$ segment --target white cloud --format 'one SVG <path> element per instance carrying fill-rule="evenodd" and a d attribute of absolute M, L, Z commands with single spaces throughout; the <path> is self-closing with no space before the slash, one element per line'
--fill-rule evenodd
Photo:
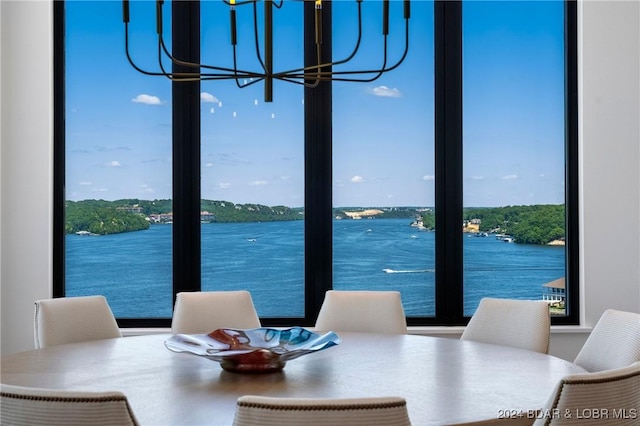
<path fill-rule="evenodd" d="M 213 163 L 209 162 L 210 163 L 206 163 L 205 166 L 207 168 L 213 167 Z"/>
<path fill-rule="evenodd" d="M 365 181 L 366 180 L 362 177 L 357 175 L 351 178 L 351 182 L 356 183 L 361 183 Z"/>
<path fill-rule="evenodd" d="M 230 183 L 226 182 L 222 182 L 218 184 L 218 188 L 223 189 L 229 188 L 231 185 Z"/>
<path fill-rule="evenodd" d="M 206 103 L 219 103 L 220 101 L 213 95 L 207 92 L 201 92 L 200 99 L 201 97 L 201 102 Z"/>
<path fill-rule="evenodd" d="M 153 188 L 149 187 L 150 186 L 146 184 L 142 184 L 144 185 L 141 185 L 141 192 L 148 193 L 153 193 L 155 192 Z"/>
<path fill-rule="evenodd" d="M 91 192 L 93 193 L 108 192 L 108 189 L 106 188 L 94 188 L 96 189 L 92 189 Z"/>
<path fill-rule="evenodd" d="M 276 118 L 275 117 L 275 113 L 272 113 L 271 116 L 272 119 Z"/>
<path fill-rule="evenodd" d="M 518 178 L 518 175 L 514 174 L 510 174 L 512 175 L 507 175 L 502 177 L 501 179 L 506 180 L 513 180 Z"/>
<path fill-rule="evenodd" d="M 109 162 L 105 164 L 108 167 L 122 167 L 122 164 L 118 161 L 114 161 L 116 160 Z"/>
<path fill-rule="evenodd" d="M 424 175 L 422 178 L 422 180 L 427 181 L 431 181 L 435 180 L 435 176 L 433 175 Z"/>
<path fill-rule="evenodd" d="M 385 97 L 393 97 L 395 98 L 402 97 L 402 93 L 396 88 L 393 88 L 393 89 L 383 85 L 384 86 L 379 86 L 372 89 L 372 93 L 376 96 Z"/>
<path fill-rule="evenodd" d="M 258 104 L 258 100 L 256 99 L 254 99 L 254 105 L 257 106 Z"/>
<path fill-rule="evenodd" d="M 82 181 L 78 183 L 79 185 L 86 186 L 91 186 L 92 184 L 92 182 L 90 181 Z"/>
<path fill-rule="evenodd" d="M 265 181 L 255 181 L 248 184 L 251 186 L 258 186 L 265 185 L 269 182 Z"/>
<path fill-rule="evenodd" d="M 237 113 L 234 111 L 232 114 L 232 115 L 234 118 L 237 117 Z"/>
<path fill-rule="evenodd" d="M 132 102 L 139 103 L 141 103 L 151 105 L 160 105 L 163 103 L 162 102 L 158 97 L 150 95 L 145 94 L 141 94 L 132 99 Z"/>
<path fill-rule="evenodd" d="M 474 180 L 483 180 L 486 178 L 483 176 L 472 176 L 471 179 Z"/>
<path fill-rule="evenodd" d="M 210 113 L 213 114 L 215 111 L 214 107 L 211 107 L 210 109 Z"/>

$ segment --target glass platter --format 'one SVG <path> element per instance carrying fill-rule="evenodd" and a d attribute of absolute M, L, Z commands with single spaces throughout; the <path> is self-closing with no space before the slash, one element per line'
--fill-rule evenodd
<path fill-rule="evenodd" d="M 282 329 L 262 328 L 238 329 L 225 328 L 217 329 L 207 334 L 175 334 L 165 341 L 165 346 L 171 351 L 189 353 L 219 362 L 224 370 L 243 373 L 266 373 L 282 370 L 288 361 L 310 353 L 326 349 L 339 344 L 342 339 L 333 331 L 321 335 L 300 327 Z"/>

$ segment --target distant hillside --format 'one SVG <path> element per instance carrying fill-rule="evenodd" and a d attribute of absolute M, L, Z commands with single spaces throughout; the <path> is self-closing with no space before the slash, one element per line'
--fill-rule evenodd
<path fill-rule="evenodd" d="M 479 231 L 484 232 L 489 232 L 507 234 L 513 237 L 516 243 L 545 245 L 554 241 L 565 240 L 565 205 L 533 205 L 529 206 L 510 206 L 495 208 L 468 208 L 463 210 L 463 220 L 480 219 Z"/>
<path fill-rule="evenodd" d="M 66 201 L 66 233 L 82 232 L 101 235 L 147 229 L 151 224 L 172 222 L 173 218 L 172 212 L 173 206 L 172 201 L 167 199 L 154 200 L 123 199 L 112 201 L 98 200 Z M 201 204 L 201 221 L 206 222 L 228 223 L 235 222 L 258 222 L 304 220 L 304 209 L 284 206 L 268 206 L 257 204 L 237 204 L 227 201 L 210 200 L 202 199 Z M 339 219 L 401 218 L 414 219 L 427 209 L 412 207 L 387 207 L 383 208 L 369 207 L 333 208 L 333 217 Z"/>
<path fill-rule="evenodd" d="M 66 201 L 66 233 L 82 232 L 102 235 L 148 229 L 151 224 L 172 222 L 172 200 L 155 200 L 124 199 L 114 201 L 96 200 Z M 512 206 L 493 208 L 463 208 L 463 221 L 477 223 L 479 232 L 509 234 L 516 243 L 535 244 L 545 244 L 565 240 L 565 214 L 564 205 L 535 205 L 531 206 Z M 304 220 L 304 209 L 300 207 L 268 206 L 257 204 L 237 204 L 227 201 L 201 200 L 201 221 L 206 222 L 228 223 L 233 222 L 259 222 Z M 410 221 L 420 219 L 422 227 L 429 230 L 436 229 L 434 209 L 425 207 L 342 207 L 332 209 L 333 219 L 356 220 L 406 218 Z"/>

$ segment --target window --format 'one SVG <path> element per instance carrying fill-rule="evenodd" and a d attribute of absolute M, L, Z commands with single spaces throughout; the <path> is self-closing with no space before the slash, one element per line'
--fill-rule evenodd
<path fill-rule="evenodd" d="M 544 293 L 544 285 L 565 276 L 565 136 L 565 97 L 564 6 L 562 2 L 463 2 L 463 224 L 466 234 L 464 241 L 464 313 L 471 316 L 477 305 L 478 298 L 483 296 L 540 299 Z M 550 304 L 555 315 L 564 313 L 564 304 L 560 301 Z"/>
<path fill-rule="evenodd" d="M 261 83 L 239 90 L 233 81 L 178 83 L 137 73 L 125 60 L 121 3 L 117 2 L 56 2 L 55 235 L 54 296 L 105 293 L 122 326 L 169 326 L 174 294 L 179 291 L 249 289 L 264 325 L 312 325 L 326 289 L 392 289 L 401 291 L 409 325 L 463 325 L 482 296 L 566 300 L 566 306 L 552 319 L 556 323 L 577 323 L 576 12 L 573 2 L 411 2 L 410 52 L 401 67 L 371 83 L 323 83 L 315 90 L 281 82 L 274 87 L 274 103 L 264 103 Z M 226 35 L 229 23 L 211 18 L 227 12 L 223 2 L 178 2 L 166 8 L 163 24 L 185 38 L 175 46 L 199 46 L 203 62 L 230 55 L 228 47 L 210 48 L 220 30 Z M 288 2 L 274 15 L 276 34 L 288 47 L 274 49 L 276 62 L 285 67 L 302 56 L 313 17 L 313 2 Z M 131 1 L 131 53 L 145 66 L 151 67 L 155 32 L 154 3 Z M 333 25 L 333 35 L 325 37 L 324 53 L 340 59 L 348 49 L 354 5 L 347 1 L 324 4 L 324 26 Z M 363 50 L 367 59 L 380 53 L 381 36 L 369 32 L 368 25 L 378 21 L 382 2 L 363 2 Z M 389 57 L 397 57 L 404 27 L 394 23 L 390 28 Z M 250 23 L 250 14 L 239 18 L 239 31 Z M 392 1 L 390 11 L 402 10 L 402 2 Z"/>
<path fill-rule="evenodd" d="M 203 214 L 211 213 L 212 221 L 203 218 L 201 228 L 202 290 L 233 290 L 241 288 L 250 291 L 259 314 L 263 318 L 304 318 L 304 154 L 304 91 L 302 86 L 274 81 L 274 102 L 266 102 L 262 82 L 239 90 L 234 80 L 201 82 L 201 115 L 201 177 Z M 303 58 L 302 2 L 293 2 L 274 13 L 274 68 L 295 67 L 297 58 Z M 253 14 L 250 7 L 238 7 L 238 60 L 243 68 L 257 69 L 258 65 L 250 26 Z M 219 41 L 219 27 L 209 24 L 206 18 L 202 20 L 202 60 L 206 63 L 216 63 L 231 57 L 228 40 Z M 220 2 L 202 2 L 202 17 L 225 16 L 229 13 L 227 4 Z M 258 22 L 262 22 L 262 9 L 258 8 Z M 230 209 L 237 218 L 225 218 Z M 244 217 L 254 217 L 251 222 L 243 222 Z"/>
<path fill-rule="evenodd" d="M 333 285 L 334 289 L 385 290 L 400 290 L 406 315 L 410 317 L 435 316 L 435 256 L 434 233 L 424 225 L 423 216 L 432 214 L 434 205 L 434 9 L 432 1 L 420 1 L 411 3 L 411 19 L 409 25 L 410 52 L 400 67 L 370 83 L 337 82 L 333 84 L 333 231 Z M 334 56 L 343 57 L 350 46 L 349 39 L 357 22 L 348 20 L 355 4 L 351 2 L 336 2 L 334 9 Z M 382 63 L 383 41 L 378 21 L 382 2 L 373 2 L 374 6 L 366 9 L 365 22 L 371 23 L 363 37 L 362 45 L 374 64 Z M 402 54 L 405 44 L 405 21 L 396 20 L 389 30 L 388 43 L 388 62 L 393 63 Z M 400 3 L 396 2 L 390 10 L 390 16 L 398 16 Z"/>

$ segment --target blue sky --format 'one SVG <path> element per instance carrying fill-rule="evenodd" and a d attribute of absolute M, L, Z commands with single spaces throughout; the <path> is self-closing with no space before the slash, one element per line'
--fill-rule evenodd
<path fill-rule="evenodd" d="M 464 3 L 464 203 L 468 206 L 495 206 L 525 204 L 563 203 L 564 186 L 563 55 L 562 1 L 518 2 L 469 2 Z M 134 71 L 125 59 L 121 1 L 68 1 L 67 6 L 67 199 L 171 198 L 171 84 L 165 78 L 145 76 Z M 433 138 L 433 3 L 413 0 L 409 56 L 399 68 L 370 83 L 336 83 L 334 87 L 334 148 L 334 206 L 372 206 L 433 205 L 434 189 Z M 303 89 L 298 85 L 276 83 L 273 103 L 264 103 L 262 82 L 241 90 L 232 81 L 202 82 L 202 197 L 239 203 L 303 205 Z M 286 2 L 283 8 L 275 11 L 275 69 L 295 67 L 302 56 L 300 2 Z M 203 61 L 230 65 L 227 7 L 219 1 L 203 5 Z M 132 3 L 131 20 L 132 55 L 144 66 L 151 68 L 155 54 L 154 1 Z M 363 27 L 365 38 L 353 67 L 376 67 L 381 63 L 380 1 L 365 1 Z M 354 2 L 335 1 L 334 57 L 339 58 L 349 51 L 355 40 Z M 251 6 L 239 9 L 239 60 L 243 67 L 255 69 L 254 43 L 247 25 Z M 392 25 L 389 42 L 389 60 L 399 57 L 405 40 L 400 1 L 391 2 Z M 170 14 L 170 1 L 164 6 L 167 20 Z"/>

